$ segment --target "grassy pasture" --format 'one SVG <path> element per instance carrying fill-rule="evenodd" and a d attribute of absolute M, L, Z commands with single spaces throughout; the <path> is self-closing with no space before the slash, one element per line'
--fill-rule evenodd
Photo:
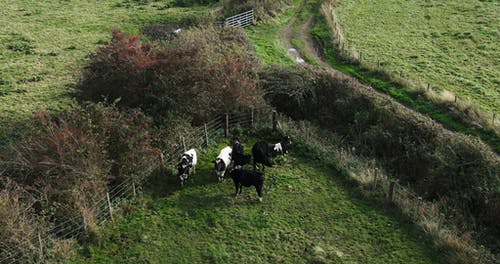
<path fill-rule="evenodd" d="M 71 90 L 70 86 L 77 81 L 81 68 L 86 62 L 86 56 L 99 46 L 109 42 L 112 29 L 121 28 L 125 31 L 139 33 L 141 26 L 157 22 L 174 23 L 205 11 L 207 7 L 183 8 L 165 8 L 171 1 L 145 1 L 145 5 L 138 1 L 117 0 L 95 1 L 58 0 L 42 1 L 22 1 L 0 0 L 0 69 L 0 139 L 5 138 L 8 128 L 15 122 L 22 122 L 28 118 L 34 110 L 41 108 L 56 110 L 64 109 L 73 104 L 72 99 L 66 94 Z"/>
<path fill-rule="evenodd" d="M 379 62 L 390 70 L 396 73 L 402 72 L 411 79 L 425 83 L 430 83 L 433 88 L 451 91 L 459 96 L 468 98 L 484 109 L 498 113 L 500 109 L 500 56 L 500 16 L 500 5 L 498 1 L 483 1 L 479 0 L 465 1 L 399 1 L 339 0 L 337 11 L 344 32 L 347 45 L 362 52 L 363 61 L 375 65 Z"/>
<path fill-rule="evenodd" d="M 172 193 L 157 200 L 138 203 L 132 207 L 130 215 L 102 229 L 94 242 L 79 247 L 78 254 L 69 262 L 78 263 L 309 263 L 316 261 L 325 261 L 329 263 L 444 263 L 443 257 L 432 245 L 431 239 L 389 208 L 364 199 L 353 183 L 348 182 L 341 174 L 311 156 L 297 154 L 299 150 L 288 156 L 277 160 L 279 165 L 273 168 L 267 168 L 263 204 L 258 203 L 255 188 L 245 188 L 237 199 L 233 199 L 234 187 L 231 179 L 217 184 L 211 161 L 226 143 L 221 141 L 200 152 L 200 165 L 195 176 L 182 190 L 178 189 L 178 179 L 162 179 L 155 185 L 157 190 Z M 247 149 L 255 142 L 255 138 L 243 138 Z"/>

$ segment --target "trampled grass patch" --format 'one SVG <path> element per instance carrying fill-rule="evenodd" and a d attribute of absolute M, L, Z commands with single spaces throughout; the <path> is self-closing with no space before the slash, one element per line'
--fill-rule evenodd
<path fill-rule="evenodd" d="M 404 72 L 410 79 L 424 83 L 430 83 L 433 88 L 450 90 L 460 97 L 466 97 L 487 110 L 498 113 L 500 109 L 500 94 L 498 89 L 500 81 L 500 67 L 498 62 L 500 35 L 500 19 L 498 15 L 500 8 L 498 1 L 431 1 L 373 1 L 365 0 L 359 1 L 341 0 L 336 10 L 345 35 L 347 45 L 363 53 L 363 62 L 373 65 L 381 63 L 391 71 L 397 73 Z"/>
<path fill-rule="evenodd" d="M 78 263 L 271 263 L 310 263 L 314 261 L 325 261 L 329 263 L 439 263 L 444 262 L 443 256 L 433 248 L 431 239 L 389 208 L 364 199 L 353 183 L 348 182 L 336 171 L 310 156 L 293 153 L 285 157 L 278 158 L 276 167 L 266 169 L 265 193 L 263 203 L 259 203 L 254 188 L 245 188 L 238 198 L 234 200 L 234 185 L 230 179 L 218 184 L 211 163 L 224 143 L 220 143 L 200 152 L 201 161 L 195 176 L 183 189 L 165 185 L 159 188 L 176 188 L 174 192 L 145 206 L 135 206 L 132 214 L 102 229 L 102 234 L 93 242 L 79 247 L 78 254 L 71 262 Z M 247 138 L 243 140 L 248 150 L 255 139 Z"/>

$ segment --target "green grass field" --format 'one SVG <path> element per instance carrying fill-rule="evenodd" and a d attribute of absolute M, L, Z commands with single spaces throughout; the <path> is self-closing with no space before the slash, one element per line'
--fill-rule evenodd
<path fill-rule="evenodd" d="M 22 122 L 31 116 L 32 112 L 41 108 L 56 110 L 64 109 L 73 104 L 72 100 L 67 94 L 76 82 L 82 68 L 86 62 L 86 56 L 110 40 L 112 29 L 119 28 L 137 34 L 142 26 L 156 22 L 175 22 L 204 11 L 207 7 L 191 8 L 164 8 L 170 1 L 150 1 L 146 4 L 137 4 L 141 1 L 112 0 L 100 1 L 30 1 L 26 0 L 16 1 L 0 0 L 0 79 L 0 139 L 13 122 Z"/>
<path fill-rule="evenodd" d="M 379 61 L 391 71 L 398 73 L 403 72 L 411 79 L 425 83 L 430 83 L 433 88 L 451 90 L 460 97 L 467 97 L 483 108 L 498 113 L 500 109 L 500 44 L 500 3 L 496 1 L 483 1 L 479 0 L 463 1 L 456 0 L 448 1 L 399 1 L 339 0 L 337 10 L 348 45 L 363 53 L 363 61 L 375 64 Z"/>
<path fill-rule="evenodd" d="M 431 239 L 405 220 L 392 209 L 364 199 L 354 183 L 348 182 L 336 171 L 313 158 L 295 153 L 278 160 L 278 166 L 266 170 L 265 190 L 263 204 L 259 204 L 255 188 L 245 188 L 238 198 L 234 200 L 234 186 L 231 179 L 218 184 L 211 162 L 225 143 L 220 143 L 200 152 L 201 163 L 193 180 L 178 191 L 178 180 L 167 178 L 155 185 L 157 189 L 177 189 L 167 196 L 151 202 L 147 205 L 133 207 L 131 214 L 104 228 L 100 237 L 94 242 L 79 247 L 78 254 L 70 261 L 74 263 L 310 263 L 314 261 L 325 261 L 329 263 L 439 263 L 444 262 L 443 256 L 433 248 Z M 253 138 L 247 138 L 243 141 L 248 148 L 254 142 Z"/>

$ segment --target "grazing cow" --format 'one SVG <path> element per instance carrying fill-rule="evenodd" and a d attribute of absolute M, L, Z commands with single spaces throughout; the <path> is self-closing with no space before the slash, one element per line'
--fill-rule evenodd
<path fill-rule="evenodd" d="M 196 149 L 191 149 L 185 152 L 184 152 L 178 164 L 178 175 L 180 179 L 181 183 L 181 187 L 182 187 L 184 183 L 188 178 L 191 173 L 191 169 L 192 169 L 194 174 L 195 172 L 195 168 L 197 164 L 197 154 L 195 150 Z"/>
<path fill-rule="evenodd" d="M 242 190 L 242 186 L 248 187 L 255 186 L 257 192 L 259 197 L 259 201 L 262 202 L 262 192 L 264 180 L 264 173 L 256 171 L 239 169 L 235 169 L 230 172 L 230 175 L 235 185 L 236 190 L 235 199 Z"/>
<path fill-rule="evenodd" d="M 236 169 L 240 169 L 244 165 L 250 163 L 251 159 L 251 155 L 249 154 L 245 154 L 244 147 L 240 142 L 238 138 L 236 138 L 233 143 L 232 159 Z"/>
<path fill-rule="evenodd" d="M 257 167 L 257 163 L 262 164 L 264 170 L 266 166 L 271 167 L 273 166 L 272 157 L 274 157 L 288 153 L 289 146 L 292 142 L 290 136 L 285 136 L 281 142 L 274 144 L 269 144 L 263 141 L 255 143 L 252 149 L 253 159 L 254 171 Z"/>
<path fill-rule="evenodd" d="M 220 182 L 224 179 L 224 175 L 232 160 L 231 155 L 232 151 L 231 147 L 227 146 L 221 150 L 219 155 L 217 157 L 213 162 L 215 166 L 215 171 L 218 177 L 219 182 Z"/>

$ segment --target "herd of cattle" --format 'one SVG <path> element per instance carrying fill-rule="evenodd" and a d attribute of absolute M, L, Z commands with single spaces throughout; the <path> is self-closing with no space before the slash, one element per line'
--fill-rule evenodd
<path fill-rule="evenodd" d="M 236 190 L 236 197 L 242 190 L 242 186 L 249 187 L 254 185 L 259 197 L 259 201 L 262 202 L 262 191 L 264 179 L 264 174 L 265 166 L 272 167 L 273 165 L 272 158 L 284 154 L 288 153 L 288 149 L 291 143 L 290 136 L 285 136 L 281 141 L 275 144 L 269 144 L 264 141 L 260 141 L 254 144 L 252 148 L 252 154 L 245 154 L 244 147 L 238 139 L 233 140 L 233 147 L 227 146 L 222 149 L 219 154 L 213 162 L 218 181 L 222 182 L 227 170 L 233 180 Z M 181 188 L 191 174 L 195 173 L 198 157 L 195 149 L 189 149 L 182 154 L 178 164 L 178 177 L 180 178 Z M 253 156 L 253 170 L 244 170 L 243 166 L 251 163 Z M 262 164 L 262 172 L 257 171 L 257 164 Z"/>

